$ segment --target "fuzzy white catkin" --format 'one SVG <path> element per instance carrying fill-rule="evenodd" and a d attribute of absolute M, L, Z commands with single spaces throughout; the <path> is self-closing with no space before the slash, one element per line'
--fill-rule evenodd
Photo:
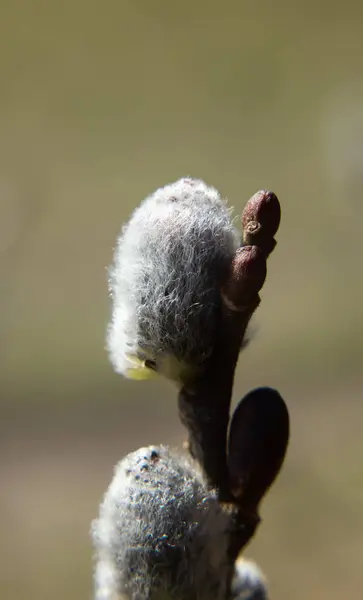
<path fill-rule="evenodd" d="M 235 251 L 240 245 L 240 234 L 233 224 L 231 212 L 217 190 L 198 179 L 183 178 L 157 190 L 145 199 L 134 212 L 120 234 L 115 252 L 113 265 L 110 270 L 109 287 L 112 303 L 112 317 L 107 336 L 107 346 L 112 364 L 117 372 L 132 378 L 146 378 L 152 374 L 147 365 L 152 363 L 154 370 L 172 379 L 180 380 L 182 371 L 197 368 L 212 353 L 217 327 L 221 300 L 220 295 L 221 280 Z"/>
<path fill-rule="evenodd" d="M 218 502 L 216 491 L 208 486 L 201 471 L 186 457 L 175 454 L 163 446 L 150 446 L 129 454 L 116 466 L 114 476 L 101 505 L 99 516 L 93 523 L 92 532 L 95 554 L 95 600 L 268 600 L 264 580 L 257 567 L 248 561 L 237 561 L 236 566 L 230 564 L 227 555 L 232 516 Z"/>

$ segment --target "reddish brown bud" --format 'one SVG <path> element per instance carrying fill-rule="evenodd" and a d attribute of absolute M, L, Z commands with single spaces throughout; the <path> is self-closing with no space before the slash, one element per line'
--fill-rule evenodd
<path fill-rule="evenodd" d="M 264 232 L 264 235 L 273 238 L 278 230 L 281 218 L 281 210 L 279 201 L 277 197 L 273 192 L 262 190 L 260 190 L 253 195 L 249 200 L 246 205 L 242 215 L 242 226 L 244 231 L 248 224 L 252 221 L 259 223 Z"/>
<path fill-rule="evenodd" d="M 266 258 L 261 249 L 256 246 L 244 246 L 237 250 L 233 259 L 228 280 L 222 290 L 222 296 L 227 306 L 233 310 L 241 311 L 254 305 L 258 299 L 258 293 L 261 289 L 264 283 L 266 276 Z"/>
<path fill-rule="evenodd" d="M 235 410 L 231 421 L 228 448 L 228 463 L 231 491 L 241 504 L 241 506 L 257 512 L 260 501 L 275 479 L 281 468 L 285 455 L 289 438 L 289 414 L 286 404 L 278 392 L 271 388 L 261 387 L 253 390 L 240 401 Z"/>

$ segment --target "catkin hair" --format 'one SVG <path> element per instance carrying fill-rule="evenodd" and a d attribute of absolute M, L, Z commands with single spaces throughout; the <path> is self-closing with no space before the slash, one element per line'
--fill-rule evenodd
<path fill-rule="evenodd" d="M 233 224 L 230 210 L 216 189 L 197 179 L 184 178 L 157 190 L 145 199 L 134 212 L 129 221 L 123 228 L 116 247 L 113 264 L 109 272 L 109 288 L 112 301 L 112 316 L 107 335 L 107 346 L 111 361 L 116 371 L 125 373 L 128 366 L 128 356 L 140 355 L 145 350 L 145 356 L 155 358 L 159 355 L 172 355 L 180 362 L 197 365 L 205 360 L 213 349 L 220 306 L 220 289 L 221 281 L 236 249 L 240 244 L 240 234 Z"/>
<path fill-rule="evenodd" d="M 204 589 L 203 598 L 221 598 L 225 594 L 229 567 L 226 559 L 228 518 L 222 511 L 215 491 L 208 488 L 201 472 L 184 457 L 176 455 L 165 446 L 143 448 L 129 455 L 116 466 L 114 478 L 101 505 L 99 518 L 94 522 L 92 532 L 98 560 L 96 567 L 96 600 L 110 600 L 114 594 L 124 595 L 132 600 L 149 598 L 152 593 L 162 591 L 177 597 L 195 599 L 197 591 Z"/>
<path fill-rule="evenodd" d="M 116 465 L 114 476 L 101 504 L 98 518 L 93 522 L 92 533 L 95 555 L 95 600 L 149 600 L 154 597 L 172 600 L 267 600 L 267 592 L 263 575 L 254 563 L 239 559 L 235 565 L 231 563 L 228 554 L 230 535 L 233 525 L 233 511 L 219 503 L 217 491 L 208 485 L 200 468 L 186 456 L 175 453 L 165 446 L 149 446 L 131 453 Z"/>

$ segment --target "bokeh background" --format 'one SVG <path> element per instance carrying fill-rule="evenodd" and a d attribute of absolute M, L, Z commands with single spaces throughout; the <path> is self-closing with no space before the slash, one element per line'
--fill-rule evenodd
<path fill-rule="evenodd" d="M 200 177 L 219 188 L 239 212 L 256 189 L 270 188 L 280 196 L 283 218 L 260 306 L 254 319 L 255 340 L 239 361 L 233 401 L 258 384 L 276 385 L 289 403 L 292 421 L 291 444 L 284 471 L 263 505 L 264 523 L 246 554 L 260 562 L 270 581 L 272 598 L 284 600 L 359 598 L 362 592 L 363 515 L 362 359 L 363 355 L 362 284 L 363 180 L 363 4 L 358 1 L 185 0 L 180 3 L 163 0 L 61 0 L 2 0 L 0 8 L 0 349 L 0 533 L 0 597 L 5 599 L 72 600 L 92 597 L 92 564 L 89 528 L 116 461 L 127 452 L 147 443 L 181 443 L 184 434 L 177 417 L 175 389 L 165 382 L 129 383 L 113 373 L 103 346 L 109 311 L 106 268 L 121 224 L 143 197 L 159 186 L 187 174 Z"/>

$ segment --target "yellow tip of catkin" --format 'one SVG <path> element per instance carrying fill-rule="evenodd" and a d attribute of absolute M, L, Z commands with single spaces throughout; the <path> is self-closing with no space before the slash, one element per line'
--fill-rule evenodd
<path fill-rule="evenodd" d="M 127 355 L 127 359 L 130 364 L 130 366 L 126 369 L 125 374 L 127 378 L 140 381 L 141 380 L 146 380 L 154 378 L 157 376 L 157 373 L 153 370 L 149 368 L 145 365 L 145 360 L 141 360 L 141 359 L 134 355 Z"/>

